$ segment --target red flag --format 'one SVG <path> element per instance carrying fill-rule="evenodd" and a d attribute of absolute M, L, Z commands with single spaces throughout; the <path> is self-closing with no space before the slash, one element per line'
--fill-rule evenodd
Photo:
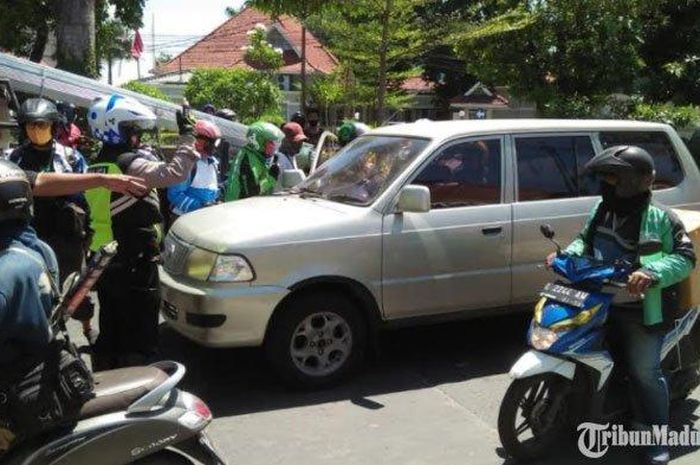
<path fill-rule="evenodd" d="M 141 56 L 144 50 L 144 46 L 138 29 L 135 33 L 134 40 L 132 45 L 131 52 L 132 57 L 138 60 Z"/>

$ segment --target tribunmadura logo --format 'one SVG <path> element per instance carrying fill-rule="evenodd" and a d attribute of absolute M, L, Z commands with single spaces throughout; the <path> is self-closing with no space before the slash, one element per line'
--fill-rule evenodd
<path fill-rule="evenodd" d="M 653 425 L 651 429 L 643 430 L 628 430 L 622 425 L 606 423 L 602 424 L 587 422 L 579 425 L 577 429 L 579 433 L 578 442 L 579 452 L 589 458 L 601 458 L 607 453 L 610 447 L 642 446 L 650 446 L 657 445 L 669 447 L 680 446 L 700 446 L 700 431 L 692 429 L 689 425 L 685 425 L 681 431 L 672 430 L 666 425 Z"/>

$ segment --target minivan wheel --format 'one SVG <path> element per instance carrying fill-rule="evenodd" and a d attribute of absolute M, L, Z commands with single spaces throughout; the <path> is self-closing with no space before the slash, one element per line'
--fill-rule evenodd
<path fill-rule="evenodd" d="M 353 371 L 362 361 L 366 344 L 366 326 L 360 310 L 356 308 L 352 301 L 337 293 L 327 292 L 309 292 L 293 298 L 280 310 L 271 323 L 271 327 L 266 340 L 266 349 L 269 360 L 285 383 L 295 388 L 315 388 L 329 385 L 337 382 Z"/>

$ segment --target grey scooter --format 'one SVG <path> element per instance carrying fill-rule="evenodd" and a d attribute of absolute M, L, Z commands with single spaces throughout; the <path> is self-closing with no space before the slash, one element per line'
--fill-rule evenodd
<path fill-rule="evenodd" d="M 180 390 L 176 387 L 185 374 L 185 366 L 175 362 L 159 362 L 148 366 L 99 372 L 94 375 L 95 397 L 82 406 L 77 424 L 69 430 L 60 430 L 23 442 L 2 461 L 10 465 L 118 465 L 123 464 L 160 465 L 184 463 L 210 465 L 225 465 L 203 432 L 212 419 L 212 414 L 206 404 L 194 395 Z M 53 312 L 52 321 L 60 327 L 66 316 L 77 306 L 97 280 L 102 271 L 116 251 L 116 242 L 99 250 L 84 273 L 74 278 L 63 294 L 62 302 Z"/>

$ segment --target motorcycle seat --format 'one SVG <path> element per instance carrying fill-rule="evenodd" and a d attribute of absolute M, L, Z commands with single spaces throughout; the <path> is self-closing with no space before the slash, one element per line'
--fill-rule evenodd
<path fill-rule="evenodd" d="M 94 391 L 95 397 L 84 404 L 78 417 L 82 420 L 119 411 L 124 411 L 134 402 L 155 389 L 168 379 L 168 375 L 158 368 L 150 366 L 135 367 L 105 371 L 94 373 L 94 379 L 95 387 Z"/>

